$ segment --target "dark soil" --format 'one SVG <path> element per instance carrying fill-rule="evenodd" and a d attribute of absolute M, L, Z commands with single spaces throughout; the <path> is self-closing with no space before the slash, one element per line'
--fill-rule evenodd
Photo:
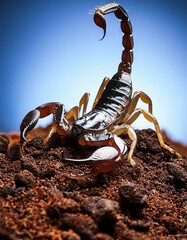
<path fill-rule="evenodd" d="M 102 174 L 94 178 L 89 178 L 82 180 L 69 179 L 64 175 L 67 173 L 84 171 L 85 166 L 62 161 L 64 157 L 71 157 L 82 158 L 90 154 L 94 150 L 87 147 L 79 147 L 72 139 L 54 135 L 47 144 L 43 144 L 43 139 L 48 129 L 36 129 L 31 136 L 32 140 L 28 141 L 25 147 L 25 155 L 21 158 L 19 151 L 19 142 L 18 135 L 12 134 L 0 134 L 0 239 L 14 240 L 19 239 L 29 239 L 78 240 L 82 239 L 103 240 L 110 240 L 115 239 L 119 240 L 150 239 L 187 239 L 187 160 L 185 156 L 178 158 L 160 147 L 155 132 L 151 129 L 136 131 L 138 138 L 138 143 L 134 155 L 137 166 L 133 167 L 125 160 L 114 172 Z M 125 134 L 123 137 L 129 146 L 130 142 L 129 138 Z"/>

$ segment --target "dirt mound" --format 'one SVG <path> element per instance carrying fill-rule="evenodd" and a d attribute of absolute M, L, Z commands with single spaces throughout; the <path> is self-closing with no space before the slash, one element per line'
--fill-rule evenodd
<path fill-rule="evenodd" d="M 0 140 L 0 239 L 57 239 L 78 240 L 83 239 L 104 240 L 119 239 L 117 240 L 134 239 L 187 239 L 187 157 L 178 158 L 160 147 L 155 132 L 149 129 L 147 130 L 137 131 L 138 141 L 134 157 L 137 166 L 133 167 L 126 161 L 122 162 L 120 166 L 113 172 L 82 180 L 69 179 L 64 175 L 75 171 L 80 173 L 87 167 L 62 161 L 64 157 L 71 157 L 82 158 L 90 154 L 93 149 L 89 147 L 79 147 L 72 139 L 54 135 L 47 144 L 43 144 L 42 137 L 35 137 L 26 144 L 24 157 L 20 157 L 18 137 L 13 134 L 1 134 Z M 45 136 L 47 130 L 36 129 L 32 136 Z M 124 134 L 123 139 L 130 145 L 130 139 Z"/>

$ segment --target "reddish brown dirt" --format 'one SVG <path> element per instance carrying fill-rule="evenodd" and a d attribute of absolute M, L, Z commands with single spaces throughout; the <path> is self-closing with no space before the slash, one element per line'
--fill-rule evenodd
<path fill-rule="evenodd" d="M 36 239 L 40 240 L 51 239 L 56 240 L 60 239 L 71 240 L 89 239 L 96 240 L 110 240 L 115 239 L 119 240 L 152 239 L 187 239 L 187 160 L 185 156 L 178 158 L 160 147 L 154 131 L 149 129 L 148 130 L 136 131 L 139 140 L 133 157 L 137 164 L 134 168 L 125 160 L 115 171 L 83 180 L 68 179 L 63 173 L 74 171 L 81 171 L 85 167 L 71 164 L 63 161 L 64 156 L 80 158 L 90 154 L 92 149 L 85 147 L 79 147 L 71 138 L 65 139 L 57 135 L 52 137 L 47 145 L 43 143 L 42 138 L 33 136 L 45 136 L 47 129 L 37 129 L 33 133 L 25 147 L 25 156 L 20 158 L 18 136 L 14 134 L 0 134 L 0 239 Z M 129 147 L 130 141 L 127 136 L 123 136 Z"/>

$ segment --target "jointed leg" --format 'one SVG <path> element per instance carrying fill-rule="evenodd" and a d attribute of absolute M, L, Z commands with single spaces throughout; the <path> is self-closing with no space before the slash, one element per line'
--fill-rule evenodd
<path fill-rule="evenodd" d="M 130 125 L 138 118 L 140 114 L 144 114 L 142 115 L 150 122 L 154 124 L 156 133 L 160 144 L 161 146 L 162 147 L 166 149 L 173 154 L 179 155 L 174 149 L 165 144 L 161 134 L 161 131 L 157 120 L 151 113 L 139 108 L 138 109 L 133 112 L 133 113 L 129 118 L 126 123 L 129 125 Z"/>
<path fill-rule="evenodd" d="M 130 103 L 127 114 L 126 114 L 122 120 L 122 123 L 127 121 L 127 120 L 131 115 L 134 111 L 137 105 L 139 99 L 141 99 L 144 103 L 148 104 L 148 112 L 152 114 L 152 101 L 149 96 L 145 93 L 140 91 L 136 91 L 133 96 Z"/>
<path fill-rule="evenodd" d="M 108 77 L 105 77 L 103 80 L 103 81 L 99 89 L 94 101 L 92 108 L 93 109 L 97 103 L 101 96 L 107 84 L 110 80 Z"/>
<path fill-rule="evenodd" d="M 87 110 L 88 100 L 89 102 L 89 96 L 90 94 L 89 93 L 85 93 L 82 97 L 79 102 L 79 113 L 78 118 L 84 116 Z"/>
<path fill-rule="evenodd" d="M 79 112 L 79 107 L 77 106 L 72 107 L 66 114 L 65 112 L 65 118 L 69 123 L 73 123 L 77 118 L 78 120 Z"/>
<path fill-rule="evenodd" d="M 79 106 L 75 106 L 70 109 L 65 115 L 65 119 L 70 123 L 72 123 L 80 117 L 84 115 L 87 109 L 88 102 L 89 98 L 89 93 L 85 93 L 82 97 L 79 102 Z"/>
<path fill-rule="evenodd" d="M 126 124 L 123 124 L 119 126 L 116 126 L 114 130 L 112 132 L 113 134 L 120 135 L 125 132 L 127 132 L 127 133 L 129 137 L 132 141 L 128 155 L 128 160 L 133 167 L 135 164 L 135 162 L 132 157 L 134 152 L 134 150 L 136 146 L 137 140 L 137 136 L 135 132 L 130 126 Z"/>

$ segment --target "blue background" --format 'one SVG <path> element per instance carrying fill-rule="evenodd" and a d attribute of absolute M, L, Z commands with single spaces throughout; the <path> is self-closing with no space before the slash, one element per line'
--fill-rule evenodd
<path fill-rule="evenodd" d="M 89 108 L 105 75 L 111 77 L 116 71 L 121 58 L 122 46 L 121 41 L 122 35 L 119 25 L 119 20 L 112 14 L 106 16 L 107 22 L 107 35 L 103 41 L 98 41 L 102 36 L 102 31 L 93 22 L 93 16 L 87 13 L 96 7 L 102 5 L 104 1 L 90 1 L 86 0 L 74 1 L 42 0 L 33 1 L 29 0 L 5 0 L 0 2 L 0 86 L 1 91 L 0 100 L 0 131 L 6 132 L 13 131 L 19 131 L 19 125 L 26 113 L 44 102 L 59 101 L 65 104 L 67 109 L 77 104 L 80 98 L 84 92 L 91 92 Z M 135 46 L 134 51 L 134 61 L 132 74 L 133 86 L 134 91 L 141 90 L 147 93 L 153 101 L 153 109 L 162 129 L 166 130 L 171 138 L 187 144 L 187 103 L 186 99 L 187 91 L 187 81 L 186 77 L 187 65 L 187 0 L 181 0 L 174 1 L 168 0 L 159 0 L 155 1 L 145 0 L 128 0 L 119 2 L 127 11 L 132 22 Z M 141 116 L 133 125 L 135 129 L 154 127 Z M 40 124 L 46 124 L 50 119 L 40 120 Z M 141 104 L 138 106 L 148 108 Z"/>

